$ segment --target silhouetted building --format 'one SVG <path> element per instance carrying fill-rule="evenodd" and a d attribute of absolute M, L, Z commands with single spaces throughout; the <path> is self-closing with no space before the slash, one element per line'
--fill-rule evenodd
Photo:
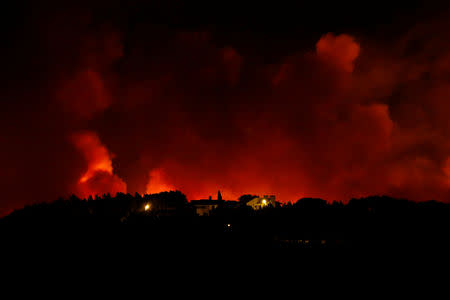
<path fill-rule="evenodd" d="M 202 216 L 209 216 L 213 210 L 217 209 L 218 207 L 235 208 L 239 207 L 239 203 L 238 201 L 230 200 L 223 200 L 222 196 L 220 191 L 218 191 L 217 200 L 213 200 L 211 196 L 210 195 L 208 199 L 192 200 L 190 201 L 191 205 L 195 208 L 197 215 Z"/>
<path fill-rule="evenodd" d="M 207 199 L 201 199 L 199 200 L 192 200 L 190 201 L 194 208 L 198 216 L 206 216 L 210 215 L 211 212 L 219 206 L 219 201 L 215 200 Z"/>

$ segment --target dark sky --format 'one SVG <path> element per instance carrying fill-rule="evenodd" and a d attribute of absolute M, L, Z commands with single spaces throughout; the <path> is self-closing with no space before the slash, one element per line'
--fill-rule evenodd
<path fill-rule="evenodd" d="M 3 195 L 0 199 L 0 215 L 27 204 L 51 200 L 74 193 L 84 196 L 109 192 L 155 192 L 167 189 L 181 189 L 190 199 L 204 197 L 221 189 L 225 198 L 235 198 L 244 193 L 273 193 L 282 201 L 293 201 L 304 196 L 346 201 L 352 197 L 374 194 L 386 194 L 418 200 L 434 199 L 447 201 L 450 184 L 450 128 L 448 123 L 450 83 L 449 5 L 444 2 L 422 1 L 335 1 L 331 4 L 317 1 L 279 1 L 267 4 L 226 1 L 194 4 L 190 1 L 92 1 L 67 3 L 15 1 L 0 17 L 2 42 L 0 53 L 2 69 L 0 81 L 0 179 Z"/>

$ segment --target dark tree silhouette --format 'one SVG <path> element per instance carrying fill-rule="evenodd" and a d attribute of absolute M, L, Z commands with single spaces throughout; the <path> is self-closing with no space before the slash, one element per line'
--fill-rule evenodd
<path fill-rule="evenodd" d="M 328 203 L 323 199 L 303 198 L 294 203 L 288 203 L 260 210 L 254 210 L 246 205 L 238 205 L 234 202 L 222 201 L 209 217 L 198 217 L 194 208 L 180 190 L 140 196 L 120 193 L 113 196 L 109 194 L 81 199 L 73 195 L 67 199 L 59 199 L 51 203 L 41 203 L 27 206 L 0 219 L 0 232 L 5 241 L 20 236 L 20 241 L 30 243 L 59 243 L 65 239 L 71 242 L 76 241 L 80 245 L 102 244 L 106 241 L 115 245 L 134 245 L 147 249 L 184 249 L 188 247 L 200 249 L 244 249 L 261 251 L 264 247 L 275 248 L 322 248 L 387 249 L 397 248 L 404 249 L 450 249 L 450 204 L 433 201 L 417 203 L 410 201 L 383 196 L 375 196 L 359 199 L 352 199 L 346 204 L 340 202 Z M 241 204 L 252 199 L 257 195 L 244 194 L 239 198 Z"/>

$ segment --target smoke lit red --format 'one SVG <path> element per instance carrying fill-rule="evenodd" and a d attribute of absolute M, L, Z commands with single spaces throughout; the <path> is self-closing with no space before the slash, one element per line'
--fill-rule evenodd
<path fill-rule="evenodd" d="M 17 63 L 18 73 L 9 75 L 18 85 L 12 84 L 4 91 L 3 99 L 15 99 L 4 104 L 0 121 L 2 149 L 0 178 L 6 194 L 0 213 L 37 201 L 49 201 L 75 193 L 82 196 L 122 192 L 154 193 L 170 189 L 180 190 L 190 199 L 205 198 L 221 189 L 224 199 L 235 199 L 243 194 L 275 194 L 280 202 L 295 201 L 302 197 L 319 197 L 332 201 L 377 194 L 385 194 L 419 201 L 433 199 L 448 201 L 450 185 L 450 137 L 449 114 L 450 38 L 441 23 L 418 25 L 388 42 L 371 39 L 360 34 L 340 34 L 323 32 L 306 46 L 292 46 L 269 60 L 263 47 L 248 47 L 247 40 L 236 46 L 231 38 L 219 42 L 215 32 L 140 26 L 125 28 L 119 24 L 97 24 L 88 14 L 72 12 L 70 16 L 51 18 L 33 32 L 42 43 L 26 49 L 36 49 L 17 60 L 25 59 L 22 67 Z M 63 20 L 67 26 L 57 26 Z"/>

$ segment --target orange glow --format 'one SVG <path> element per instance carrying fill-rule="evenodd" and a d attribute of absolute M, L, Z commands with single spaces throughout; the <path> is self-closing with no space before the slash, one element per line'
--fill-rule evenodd
<path fill-rule="evenodd" d="M 155 169 L 149 172 L 149 180 L 146 187 L 146 194 L 161 193 L 159 192 L 170 191 L 175 191 L 176 189 L 174 186 L 166 182 L 166 180 L 164 172 L 160 169 Z"/>
<path fill-rule="evenodd" d="M 86 197 L 90 195 L 100 195 L 108 193 L 113 194 L 120 192 L 126 192 L 126 185 L 124 181 L 117 176 L 113 174 L 111 155 L 106 148 L 100 141 L 99 137 L 93 132 L 87 131 L 78 133 L 72 135 L 73 142 L 76 147 L 84 156 L 87 162 L 87 170 L 80 178 L 78 184 L 78 194 L 83 197 Z"/>
<path fill-rule="evenodd" d="M 109 152 L 108 151 L 105 146 L 100 143 L 99 137 L 95 133 L 91 132 L 83 132 L 81 133 L 77 133 L 73 135 L 73 140 L 76 147 L 82 152 L 86 159 L 88 163 L 88 169 L 84 175 L 80 178 L 80 182 L 85 182 L 91 178 L 95 173 L 99 171 L 103 171 L 107 173 L 112 174 L 113 170 Z"/>

